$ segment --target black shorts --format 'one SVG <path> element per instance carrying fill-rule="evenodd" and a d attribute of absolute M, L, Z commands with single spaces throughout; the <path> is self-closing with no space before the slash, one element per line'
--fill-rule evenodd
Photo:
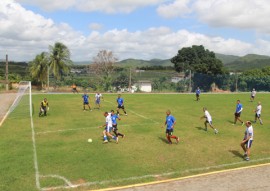
<path fill-rule="evenodd" d="M 241 112 L 237 113 L 236 111 L 234 115 L 236 116 L 234 117 L 240 117 L 241 116 Z"/>
<path fill-rule="evenodd" d="M 260 118 L 261 116 L 261 115 L 256 113 L 255 116 L 255 117 Z"/>
<path fill-rule="evenodd" d="M 201 94 L 196 94 L 196 97 L 199 97 L 200 95 Z"/>
<path fill-rule="evenodd" d="M 256 96 L 251 96 L 251 98 L 254 98 Z"/>
<path fill-rule="evenodd" d="M 166 134 L 171 135 L 173 134 L 173 129 L 166 129 Z"/>
<path fill-rule="evenodd" d="M 113 124 L 113 131 L 117 131 L 118 130 L 117 125 L 118 124 Z"/>
<path fill-rule="evenodd" d="M 118 105 L 118 107 L 116 108 L 121 109 L 125 109 L 124 106 L 125 105 Z"/>

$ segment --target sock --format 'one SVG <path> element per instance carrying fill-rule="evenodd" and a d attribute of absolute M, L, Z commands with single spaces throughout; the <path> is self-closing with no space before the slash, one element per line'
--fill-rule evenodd
<path fill-rule="evenodd" d="M 117 136 L 122 136 L 123 138 L 123 134 L 119 133 L 118 132 Z"/>
<path fill-rule="evenodd" d="M 104 141 L 107 140 L 107 136 L 104 136 Z"/>
<path fill-rule="evenodd" d="M 167 136 L 167 139 L 170 143 L 171 141 L 170 136 Z"/>
<path fill-rule="evenodd" d="M 172 134 L 171 138 L 176 139 L 177 139 L 177 136 L 173 135 Z"/>

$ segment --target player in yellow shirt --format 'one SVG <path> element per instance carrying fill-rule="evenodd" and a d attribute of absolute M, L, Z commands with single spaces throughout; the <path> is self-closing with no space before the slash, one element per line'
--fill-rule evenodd
<path fill-rule="evenodd" d="M 39 118 L 42 114 L 43 113 L 45 117 L 47 114 L 48 109 L 49 111 L 49 102 L 48 104 L 47 98 L 43 98 L 45 99 L 41 102 L 39 116 Z"/>

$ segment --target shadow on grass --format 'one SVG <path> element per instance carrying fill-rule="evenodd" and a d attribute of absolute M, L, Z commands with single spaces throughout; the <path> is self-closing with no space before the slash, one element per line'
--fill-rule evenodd
<path fill-rule="evenodd" d="M 158 137 L 161 141 L 167 144 L 168 144 L 168 140 L 166 138 L 162 137 Z"/>
<path fill-rule="evenodd" d="M 197 128 L 199 130 L 205 131 L 205 128 L 199 127 L 194 127 Z"/>
<path fill-rule="evenodd" d="M 243 158 L 243 156 L 239 151 L 233 150 L 229 150 L 229 152 L 231 152 L 234 156 L 239 158 Z"/>

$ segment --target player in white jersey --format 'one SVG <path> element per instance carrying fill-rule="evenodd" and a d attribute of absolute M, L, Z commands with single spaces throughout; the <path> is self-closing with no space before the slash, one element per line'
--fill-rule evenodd
<path fill-rule="evenodd" d="M 106 122 L 105 124 L 99 127 L 100 128 L 105 127 L 104 131 L 103 129 L 104 143 L 108 143 L 108 139 L 107 136 L 111 137 L 112 139 L 116 140 L 116 143 L 118 143 L 118 137 L 114 136 L 111 134 L 112 128 L 112 122 L 111 113 L 105 112 L 104 115 Z"/>
<path fill-rule="evenodd" d="M 212 122 L 212 118 L 209 112 L 208 112 L 206 107 L 203 107 L 203 110 L 204 114 L 201 118 L 201 119 L 205 118 L 206 119 L 204 123 L 205 127 L 205 131 L 207 131 L 207 124 L 208 122 L 210 126 L 214 131 L 216 135 L 218 132 L 218 130 L 213 127 Z"/>
<path fill-rule="evenodd" d="M 101 97 L 103 101 L 104 99 L 101 93 L 97 92 L 95 95 L 95 103 L 98 107 L 98 109 L 100 109 L 100 105 L 101 99 Z"/>
<path fill-rule="evenodd" d="M 250 160 L 249 156 L 250 158 L 250 151 L 253 140 L 254 135 L 253 130 L 253 129 L 252 125 L 250 121 L 248 121 L 244 124 L 246 124 L 246 128 L 243 141 L 241 142 L 241 146 L 245 153 L 244 154 L 244 158 L 247 162 L 248 161 Z"/>
<path fill-rule="evenodd" d="M 253 89 L 251 92 L 251 97 L 250 98 L 251 102 L 253 102 L 255 98 L 256 94 L 256 92 L 254 88 Z"/>
<path fill-rule="evenodd" d="M 256 123 L 257 119 L 259 119 L 261 126 L 263 123 L 261 118 L 261 114 L 262 108 L 261 102 L 258 102 L 258 104 L 255 110 L 254 109 L 255 115 L 255 119 L 254 123 Z"/>

